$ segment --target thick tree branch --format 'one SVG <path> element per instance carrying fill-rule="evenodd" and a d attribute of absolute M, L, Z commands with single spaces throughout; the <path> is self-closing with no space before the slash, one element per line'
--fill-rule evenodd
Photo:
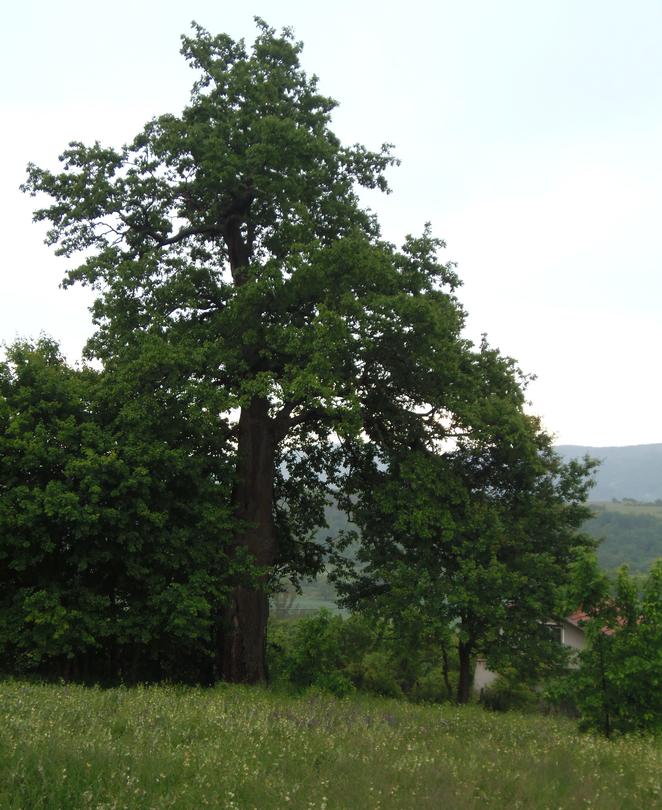
<path fill-rule="evenodd" d="M 232 198 L 231 202 L 224 207 L 216 223 L 212 225 L 191 226 L 181 229 L 176 233 L 169 237 L 160 236 L 157 232 L 147 227 L 137 229 L 153 239 L 162 247 L 179 243 L 192 236 L 217 236 L 224 237 L 231 252 L 233 247 L 237 242 L 241 225 L 244 222 L 255 197 L 255 193 L 252 188 L 248 188 L 238 195 Z M 252 249 L 252 244 L 254 237 L 254 229 L 249 225 L 249 237 L 244 246 L 244 250 L 239 249 L 238 261 L 245 260 Z M 143 209 L 143 214 L 146 218 L 147 211 Z"/>
<path fill-rule="evenodd" d="M 168 238 L 163 238 L 153 231 L 145 231 L 145 233 L 156 241 L 158 245 L 162 247 L 178 243 L 191 236 L 200 236 L 204 235 L 221 236 L 225 236 L 225 228 L 221 225 L 212 225 L 208 226 L 193 226 L 181 229 L 179 232 Z"/>
<path fill-rule="evenodd" d="M 292 412 L 301 403 L 286 403 L 273 420 L 276 441 L 282 440 L 293 427 L 310 422 L 317 421 L 322 421 L 329 418 L 329 413 L 320 408 L 310 408 L 295 416 L 291 416 Z"/>

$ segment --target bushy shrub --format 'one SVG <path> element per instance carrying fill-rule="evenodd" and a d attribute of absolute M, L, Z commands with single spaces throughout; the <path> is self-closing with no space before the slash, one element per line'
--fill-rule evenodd
<path fill-rule="evenodd" d="M 341 652 L 342 617 L 333 615 L 327 609 L 322 609 L 316 615 L 296 621 L 272 623 L 269 648 L 269 667 L 272 680 L 279 684 L 288 684 L 295 687 L 304 688 L 314 685 L 334 692 L 343 679 L 350 683 L 349 677 L 343 673 L 343 662 Z M 336 673 L 344 678 L 336 678 Z"/>
<path fill-rule="evenodd" d="M 580 717 L 580 713 L 577 703 L 575 686 L 574 688 L 575 674 L 572 670 L 563 675 L 552 679 L 545 684 L 543 691 L 543 707 L 546 713 L 556 714 L 576 719 Z"/>
<path fill-rule="evenodd" d="M 531 686 L 507 676 L 499 676 L 492 684 L 481 691 L 480 700 L 481 704 L 492 711 L 507 711 L 511 710 L 528 711 L 533 711 L 541 706 L 541 695 L 534 690 Z"/>
<path fill-rule="evenodd" d="M 387 652 L 378 650 L 366 653 L 362 658 L 358 669 L 360 676 L 360 686 L 367 691 L 385 696 L 399 698 L 403 697 L 403 690 L 397 679 L 393 661 Z"/>
<path fill-rule="evenodd" d="M 416 702 L 427 703 L 441 703 L 454 699 L 457 689 L 457 672 L 450 672 L 449 677 L 451 690 L 450 694 L 447 686 L 445 682 L 443 670 L 441 666 L 437 666 L 426 670 L 417 680 L 411 690 L 409 695 L 410 699 Z"/>
<path fill-rule="evenodd" d="M 312 685 L 323 691 L 334 695 L 337 697 L 345 697 L 355 692 L 356 688 L 349 676 L 344 672 L 337 670 L 333 670 L 328 672 L 321 672 L 316 675 Z"/>
<path fill-rule="evenodd" d="M 297 620 L 271 621 L 269 633 L 268 654 L 270 679 L 277 687 L 297 690 L 313 687 L 342 696 L 356 689 L 384 696 L 430 702 L 441 702 L 449 699 L 440 662 L 441 652 L 437 648 L 409 650 L 402 637 L 396 636 L 388 623 L 375 622 L 358 613 L 345 618 L 322 609 L 319 613 Z"/>
<path fill-rule="evenodd" d="M 19 341 L 8 347 L 0 368 L 0 673 L 107 683 L 166 680 L 210 683 L 214 678 L 215 642 L 220 625 L 220 610 L 233 584 L 241 558 L 227 554 L 235 522 L 230 502 L 233 460 L 221 437 L 212 433 L 208 415 L 190 401 L 188 392 L 162 381 L 180 379 L 178 352 L 166 355 L 160 342 L 138 362 L 99 371 L 69 368 L 56 343 L 43 337 L 35 343 Z"/>

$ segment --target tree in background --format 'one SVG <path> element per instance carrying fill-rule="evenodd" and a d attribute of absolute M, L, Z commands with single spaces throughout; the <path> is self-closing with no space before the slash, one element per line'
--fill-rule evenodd
<path fill-rule="evenodd" d="M 521 677 L 536 678 L 562 661 L 561 648 L 547 624 L 558 610 L 560 589 L 568 581 L 577 551 L 594 543 L 577 531 L 590 512 L 585 503 L 591 480 L 592 461 L 563 463 L 553 450 L 550 438 L 524 410 L 524 380 L 513 364 L 483 343 L 468 372 L 457 377 L 472 405 L 468 414 L 420 414 L 405 424 L 375 425 L 370 440 L 349 455 L 347 491 L 354 493 L 344 501 L 362 535 L 357 565 L 338 569 L 336 577 L 346 605 L 390 619 L 395 627 L 408 623 L 412 613 L 427 620 L 428 628 L 435 628 L 441 651 L 455 637 L 459 659 L 458 703 L 470 699 L 473 657 L 480 652 L 492 668 L 516 667 Z"/>
<path fill-rule="evenodd" d="M 5 671 L 132 681 L 165 677 L 212 681 L 214 638 L 219 629 L 218 603 L 228 596 L 233 572 L 227 549 L 235 526 L 222 490 L 230 488 L 229 460 L 217 430 L 210 431 L 209 418 L 192 401 L 172 396 L 156 382 L 179 372 L 174 358 L 159 353 L 150 367 L 143 355 L 142 375 L 69 369 L 52 340 L 43 339 L 33 345 L 22 341 L 10 347 L 0 369 L 0 655 Z"/>
<path fill-rule="evenodd" d="M 662 726 L 662 560 L 655 563 L 640 586 L 624 566 L 613 580 L 599 570 L 594 557 L 589 556 L 581 560 L 575 575 L 574 594 L 581 599 L 588 618 L 585 624 L 587 645 L 579 656 L 579 667 L 554 689 L 554 696 L 572 700 L 579 709 L 581 726 L 598 730 L 608 737 L 615 733 L 659 730 Z"/>
<path fill-rule="evenodd" d="M 416 701 L 449 701 L 449 684 L 456 678 L 456 657 L 450 656 L 444 678 L 440 667 L 438 640 L 430 629 L 429 617 L 426 630 L 420 631 L 413 616 L 408 617 L 408 626 L 396 625 L 358 612 L 346 617 L 322 609 L 318 613 L 293 621 L 274 621 L 269 638 L 270 673 L 278 686 L 297 690 L 313 687 L 341 696 L 357 690 Z"/>
<path fill-rule="evenodd" d="M 437 253 L 443 245 L 426 231 L 419 239 L 408 237 L 401 251 L 380 239 L 376 219 L 358 204 L 357 187 L 387 189 L 384 172 L 394 161 L 387 146 L 375 152 L 360 146 L 344 147 L 328 126 L 335 103 L 318 92 L 316 79 L 307 77 L 299 63 L 301 48 L 287 29 L 280 36 L 258 19 L 259 33 L 251 51 L 226 35 L 212 36 L 196 25 L 193 37 L 184 37 L 182 53 L 198 74 L 189 104 L 180 116 L 165 115 L 150 121 L 131 143 L 119 149 L 70 143 L 58 174 L 30 165 L 25 190 L 51 197 L 51 204 L 35 212 L 35 219 L 51 223 L 48 239 L 62 256 L 84 255 L 64 282 L 89 284 L 98 292 L 93 314 L 98 329 L 87 350 L 126 380 L 130 369 L 157 366 L 158 355 L 177 356 L 177 373 L 160 381 L 162 395 L 192 401 L 234 464 L 232 488 L 218 487 L 218 510 L 233 517 L 232 545 L 238 561 L 250 559 L 262 574 L 256 581 L 252 567 L 235 564 L 235 586 L 227 603 L 216 655 L 227 680 L 255 682 L 266 678 L 265 649 L 269 586 L 280 577 L 316 573 L 323 557 L 312 533 L 323 522 L 324 496 L 338 478 L 344 443 L 392 429 L 399 435 L 425 411 L 441 425 L 446 414 L 459 415 L 467 430 L 478 416 L 476 398 L 489 394 L 490 380 L 482 375 L 482 391 L 476 383 L 481 358 L 460 335 L 464 315 L 453 293 L 459 283 L 451 267 L 438 262 Z M 221 520 L 217 540 L 224 549 L 227 521 Z"/>

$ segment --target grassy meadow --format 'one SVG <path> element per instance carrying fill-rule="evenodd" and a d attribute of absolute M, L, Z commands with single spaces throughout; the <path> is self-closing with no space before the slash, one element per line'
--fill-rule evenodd
<path fill-rule="evenodd" d="M 75 810 L 82 807 L 97 810 L 164 810 L 168 808 L 353 808 L 553 808 L 637 809 L 662 807 L 662 744 L 639 738 L 610 741 L 579 734 L 570 720 L 532 715 L 492 714 L 476 706 L 424 706 L 361 696 L 341 700 L 311 692 L 295 698 L 259 689 L 224 686 L 210 690 L 169 687 L 100 690 L 74 686 L 50 686 L 11 681 L 0 683 L 0 809 L 5 810 Z"/>

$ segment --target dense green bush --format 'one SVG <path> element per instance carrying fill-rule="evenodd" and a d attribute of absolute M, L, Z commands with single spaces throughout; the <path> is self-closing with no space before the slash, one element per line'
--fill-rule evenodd
<path fill-rule="evenodd" d="M 361 659 L 358 667 L 361 689 L 385 696 L 399 698 L 403 696 L 403 689 L 397 678 L 393 661 L 388 652 L 381 650 L 367 651 Z"/>
<path fill-rule="evenodd" d="M 440 649 L 409 649 L 406 640 L 396 634 L 393 626 L 388 623 L 371 621 L 359 613 L 346 618 L 323 609 L 319 613 L 297 620 L 273 620 L 270 624 L 268 652 L 270 679 L 275 686 L 296 690 L 314 687 L 342 696 L 356 690 L 392 697 L 405 697 L 415 701 L 442 702 L 449 698 L 440 661 L 441 653 Z M 451 662 L 456 673 L 457 662 Z"/>
<path fill-rule="evenodd" d="M 448 701 L 455 701 L 457 689 L 458 673 L 455 658 L 453 664 L 453 671 L 448 673 L 449 683 L 447 687 L 442 666 L 427 667 L 417 679 L 409 693 L 409 699 L 420 703 L 440 703 Z"/>
<path fill-rule="evenodd" d="M 500 675 L 492 684 L 481 691 L 480 702 L 487 708 L 494 711 L 507 711 L 511 710 L 526 711 L 532 711 L 541 707 L 542 703 L 541 694 L 528 684 L 515 677 L 510 677 L 507 672 L 505 675 Z"/>
<path fill-rule="evenodd" d="M 102 372 L 69 368 L 54 342 L 43 338 L 35 344 L 20 341 L 7 349 L 7 359 L 0 363 L 0 672 L 12 674 L 107 682 L 153 680 L 212 681 L 219 608 L 227 597 L 234 563 L 226 552 L 234 523 L 229 506 L 228 462 L 220 439 L 208 429 L 207 419 L 174 385 L 178 375 L 177 357 L 168 357 L 161 347 L 134 369 L 124 367 Z"/>
<path fill-rule="evenodd" d="M 599 731 L 607 736 L 632 732 L 662 732 L 662 560 L 658 561 L 642 583 L 632 577 L 626 568 L 621 569 L 614 582 L 598 570 L 595 560 L 584 560 L 582 575 L 584 593 L 592 595 L 584 605 L 590 616 L 585 624 L 587 644 L 578 657 L 579 666 L 551 687 L 548 695 L 558 703 L 574 703 L 578 710 L 581 728 Z"/>
<path fill-rule="evenodd" d="M 343 695 L 353 690 L 353 684 L 348 674 L 344 670 L 344 662 L 341 650 L 341 640 L 343 620 L 340 616 L 335 616 L 327 610 L 322 609 L 315 615 L 298 621 L 272 622 L 271 627 L 269 650 L 269 668 L 272 681 L 280 685 L 288 685 L 298 688 L 314 686 L 337 695 Z"/>

